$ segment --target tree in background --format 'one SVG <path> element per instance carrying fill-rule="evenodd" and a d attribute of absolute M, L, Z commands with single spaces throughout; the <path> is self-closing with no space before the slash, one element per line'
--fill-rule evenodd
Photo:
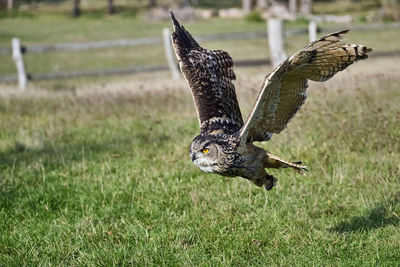
<path fill-rule="evenodd" d="M 181 2 L 180 0 L 180 5 L 184 7 L 187 7 L 191 5 L 190 1 L 188 0 L 182 0 Z"/>
<path fill-rule="evenodd" d="M 10 10 L 14 8 L 14 0 L 7 0 L 7 9 Z"/>
<path fill-rule="evenodd" d="M 114 0 L 107 0 L 108 2 L 108 13 L 110 14 L 114 14 L 116 11 L 113 1 Z"/>
<path fill-rule="evenodd" d="M 157 1 L 155 0 L 148 0 L 148 6 L 149 8 L 153 8 L 157 6 Z"/>
<path fill-rule="evenodd" d="M 300 0 L 300 13 L 304 15 L 308 15 L 312 13 L 312 0 Z"/>
<path fill-rule="evenodd" d="M 250 13 L 252 9 L 252 1 L 250 0 L 242 0 L 242 5 L 243 13 L 246 14 Z"/>
<path fill-rule="evenodd" d="M 257 8 L 262 10 L 268 7 L 267 0 L 257 0 L 256 3 Z"/>
<path fill-rule="evenodd" d="M 390 20 L 399 21 L 400 19 L 400 0 L 380 0 L 380 1 L 382 8 L 382 20 L 383 20 L 392 21 Z"/>
<path fill-rule="evenodd" d="M 297 0 L 289 0 L 289 10 L 290 14 L 294 15 L 296 13 L 297 9 Z"/>
<path fill-rule="evenodd" d="M 14 0 L 0 0 L 0 10 L 3 9 L 12 10 L 14 7 Z"/>
<path fill-rule="evenodd" d="M 72 0 L 72 16 L 74 17 L 78 17 L 81 15 L 80 0 Z M 114 14 L 116 11 L 115 7 L 114 2 L 113 0 L 107 0 L 108 8 L 108 13 L 110 14 Z"/>
<path fill-rule="evenodd" d="M 72 15 L 73 17 L 77 17 L 80 16 L 81 13 L 80 8 L 80 0 L 73 0 Z"/>
<path fill-rule="evenodd" d="M 255 2 L 255 6 L 260 10 L 263 10 L 269 7 L 271 7 L 276 0 L 242 0 L 242 7 L 244 14 L 246 14 L 250 13 L 254 6 L 254 2 Z"/>

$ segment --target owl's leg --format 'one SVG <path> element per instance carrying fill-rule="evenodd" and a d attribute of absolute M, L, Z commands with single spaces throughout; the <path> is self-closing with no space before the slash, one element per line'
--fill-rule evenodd
<path fill-rule="evenodd" d="M 267 174 L 265 179 L 266 181 L 264 185 L 265 189 L 269 191 L 270 190 L 275 186 L 277 182 L 277 178 L 272 175 Z"/>
<path fill-rule="evenodd" d="M 262 178 L 258 178 L 254 180 L 253 181 L 254 184 L 260 187 L 262 186 L 266 187 L 264 188 L 269 191 L 270 190 L 276 185 L 277 180 L 278 179 L 273 176 L 266 173 L 264 177 Z"/>
<path fill-rule="evenodd" d="M 297 172 L 304 175 L 307 170 L 307 166 L 301 165 L 301 162 L 290 162 L 280 158 L 268 152 L 267 151 L 264 161 L 264 167 L 267 168 L 291 168 Z"/>

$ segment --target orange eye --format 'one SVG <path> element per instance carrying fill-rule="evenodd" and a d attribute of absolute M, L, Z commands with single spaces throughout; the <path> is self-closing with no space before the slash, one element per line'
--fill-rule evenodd
<path fill-rule="evenodd" d="M 209 152 L 209 150 L 210 149 L 206 148 L 202 150 L 203 154 L 204 152 L 205 154 Z"/>

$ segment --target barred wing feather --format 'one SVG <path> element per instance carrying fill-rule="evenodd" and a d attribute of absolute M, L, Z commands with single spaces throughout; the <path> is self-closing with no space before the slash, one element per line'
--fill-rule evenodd
<path fill-rule="evenodd" d="M 231 134 L 240 130 L 243 125 L 243 121 L 236 95 L 234 86 L 232 82 L 235 78 L 235 74 L 233 70 L 233 61 L 227 52 L 219 50 L 210 50 L 200 47 L 191 35 L 180 25 L 171 12 L 171 16 L 174 26 L 174 31 L 172 34 L 172 39 L 174 47 L 180 66 L 182 72 L 189 85 L 196 108 L 200 126 L 202 132 L 219 132 L 218 129 L 227 134 Z"/>
<path fill-rule="evenodd" d="M 278 133 L 283 130 L 301 107 L 306 99 L 307 80 L 320 81 L 326 81 L 340 71 L 345 69 L 355 61 L 367 58 L 367 53 L 372 50 L 362 45 L 347 44 L 343 42 L 341 34 L 347 33 L 347 30 L 325 36 L 309 45 L 286 60 L 271 73 L 266 77 L 260 93 L 253 109 L 245 124 L 240 131 L 240 142 L 249 143 L 256 141 L 266 141 L 270 139 L 273 133 Z"/>

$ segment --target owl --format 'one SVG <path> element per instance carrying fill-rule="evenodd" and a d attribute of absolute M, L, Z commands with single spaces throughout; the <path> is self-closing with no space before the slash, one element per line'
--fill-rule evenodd
<path fill-rule="evenodd" d="M 180 68 L 190 88 L 196 109 L 200 127 L 200 134 L 194 138 L 191 144 L 189 153 L 193 163 L 206 173 L 213 173 L 225 176 L 239 176 L 249 180 L 258 186 L 270 190 L 275 184 L 277 179 L 266 172 L 265 168 L 290 168 L 303 175 L 307 168 L 300 162 L 291 162 L 280 158 L 252 143 L 256 141 L 269 141 L 273 134 L 277 134 L 284 130 L 289 122 L 304 103 L 307 96 L 308 80 L 323 82 L 333 77 L 336 73 L 345 69 L 354 62 L 368 58 L 367 53 L 372 50 L 362 45 L 346 44 L 340 36 L 349 30 L 329 34 L 310 44 L 285 60 L 270 73 L 266 76 L 255 104 L 247 120 L 243 120 L 237 99 L 233 82 L 235 78 L 233 61 L 227 52 L 220 50 L 211 50 L 202 48 L 177 20 L 171 11 L 171 17 L 174 30 L 171 37 Z"/>

